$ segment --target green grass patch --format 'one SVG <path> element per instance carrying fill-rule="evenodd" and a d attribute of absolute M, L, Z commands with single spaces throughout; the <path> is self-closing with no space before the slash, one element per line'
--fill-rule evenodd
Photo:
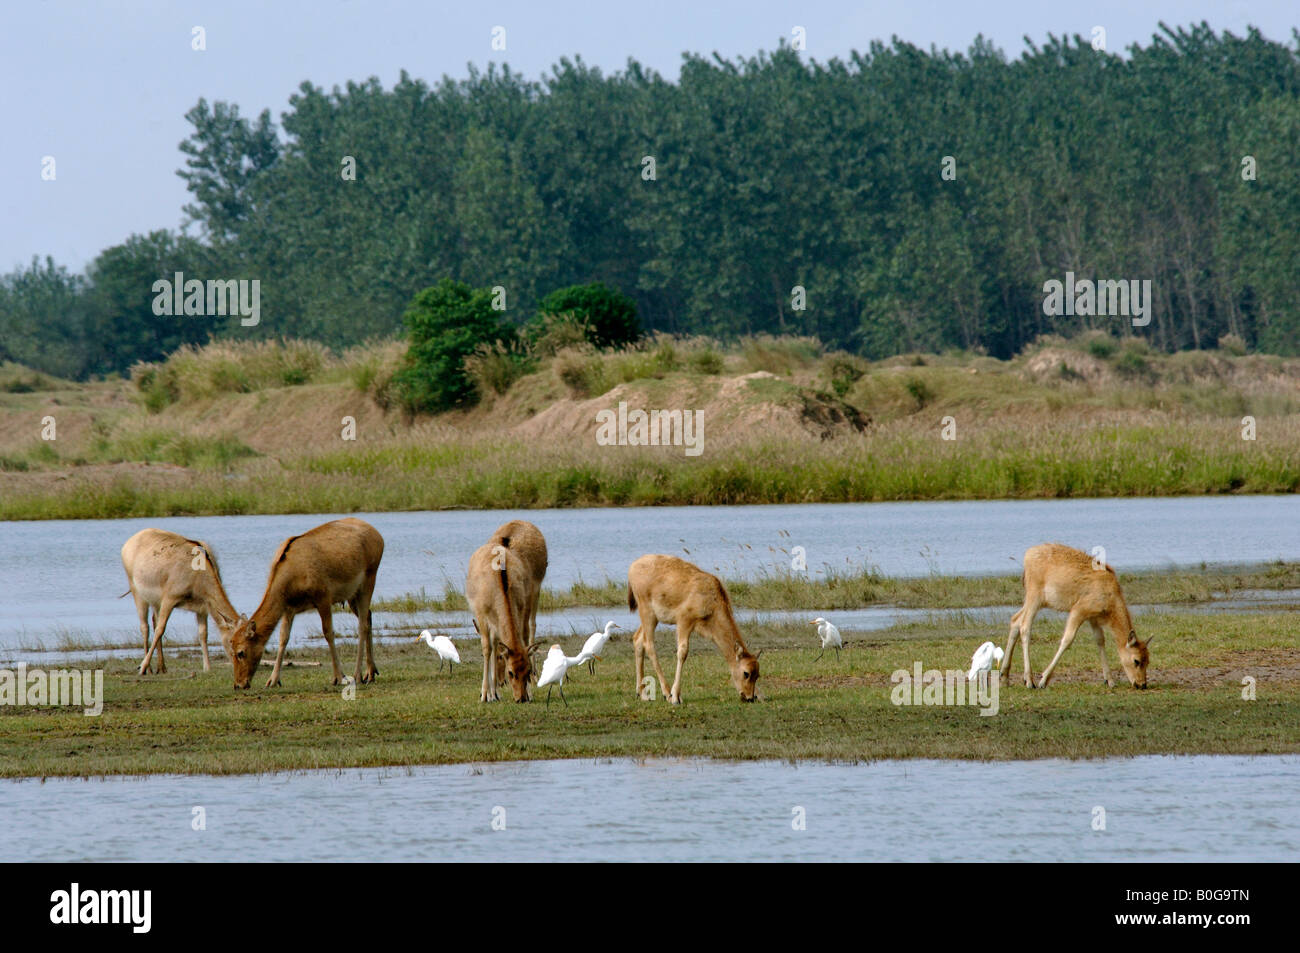
<path fill-rule="evenodd" d="M 6 777 L 162 773 L 240 773 L 298 769 L 583 757 L 682 757 L 866 760 L 880 758 L 1008 759 L 1188 753 L 1262 754 L 1300 751 L 1300 615 L 1278 614 L 1156 615 L 1142 619 L 1143 637 L 1155 636 L 1148 692 L 1102 686 L 1091 641 L 1082 639 L 1066 654 L 1049 689 L 1030 691 L 1014 683 L 1000 690 L 998 715 L 983 718 L 976 707 L 901 707 L 890 703 L 891 673 L 920 661 L 925 668 L 964 668 L 978 642 L 1001 635 L 977 623 L 949 620 L 862 634 L 846 632 L 848 647 L 839 659 L 821 658 L 806 627 L 750 626 L 745 633 L 751 649 L 763 649 L 759 704 L 740 705 L 716 649 L 699 639 L 685 669 L 682 706 L 634 698 L 632 654 L 625 635 L 610 644 L 594 676 L 578 671 L 565 687 L 569 704 L 479 703 L 479 658 L 474 643 L 461 643 L 463 664 L 450 676 L 438 675 L 430 651 L 419 645 L 378 646 L 379 682 L 359 687 L 352 702 L 330 684 L 323 644 L 297 634 L 288 654 L 295 661 L 324 661 L 324 666 L 287 668 L 280 688 L 261 688 L 268 669 L 264 664 L 250 692 L 235 692 L 219 650 L 207 675 L 195 657 L 170 658 L 168 676 L 137 678 L 129 661 L 106 664 L 104 712 L 98 719 L 60 709 L 0 708 L 0 774 Z M 1060 635 L 1060 619 L 1045 617 L 1036 625 L 1032 653 L 1035 674 L 1048 662 Z M 672 679 L 672 632 L 661 628 L 657 647 Z M 1244 676 L 1256 678 L 1256 701 L 1242 700 Z M 350 671 L 355 643 L 340 643 L 344 669 Z M 577 651 L 581 636 L 563 640 L 567 651 Z"/>

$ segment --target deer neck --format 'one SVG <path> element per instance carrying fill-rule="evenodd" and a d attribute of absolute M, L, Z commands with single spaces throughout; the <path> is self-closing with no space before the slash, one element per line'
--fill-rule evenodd
<path fill-rule="evenodd" d="M 250 618 L 255 626 L 257 643 L 264 644 L 284 616 L 287 610 L 283 584 L 277 578 L 272 580 L 261 602 Z"/>
<path fill-rule="evenodd" d="M 1130 634 L 1134 629 L 1130 615 L 1125 606 L 1121 603 L 1111 610 L 1107 615 L 1106 624 L 1111 631 L 1117 646 L 1124 646 L 1127 642 Z"/>
<path fill-rule="evenodd" d="M 225 629 L 234 628 L 238 622 L 238 613 L 230 602 L 219 578 L 214 571 L 209 576 L 204 599 L 209 612 L 214 618 L 219 626 Z"/>

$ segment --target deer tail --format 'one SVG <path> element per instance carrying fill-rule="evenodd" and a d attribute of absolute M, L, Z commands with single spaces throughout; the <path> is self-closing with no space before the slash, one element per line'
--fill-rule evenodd
<path fill-rule="evenodd" d="M 518 645 L 518 640 L 508 593 L 509 587 L 505 546 L 499 544 L 492 549 L 492 556 L 499 564 L 498 575 L 499 586 L 502 598 L 502 609 L 508 631 L 510 646 Z"/>

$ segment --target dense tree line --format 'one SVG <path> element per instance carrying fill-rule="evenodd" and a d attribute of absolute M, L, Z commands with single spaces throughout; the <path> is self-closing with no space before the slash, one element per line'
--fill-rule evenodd
<path fill-rule="evenodd" d="M 689 55 L 675 83 L 633 62 L 613 76 L 566 58 L 539 82 L 496 67 L 430 85 L 406 75 L 390 90 L 374 79 L 327 91 L 304 82 L 276 127 L 267 113 L 251 121 L 232 104 L 199 102 L 188 115 L 194 132 L 181 146 L 197 239 L 154 232 L 103 252 L 83 278 L 42 261 L 0 280 L 0 354 L 39 364 L 34 341 L 57 336 L 67 351 L 49 369 L 82 373 L 111 370 L 206 333 L 305 336 L 338 345 L 401 331 L 403 311 L 419 291 L 447 277 L 479 288 L 504 287 L 510 318 L 521 323 L 553 288 L 598 280 L 632 295 L 644 326 L 719 335 L 796 332 L 873 357 L 914 349 L 977 348 L 1005 357 L 1040 333 L 1098 327 L 1134 334 L 1126 318 L 1043 314 L 1044 281 L 1077 277 L 1152 280 L 1152 322 L 1140 331 L 1161 348 L 1211 347 L 1228 332 L 1263 350 L 1296 353 L 1300 335 L 1300 32 L 1285 46 L 1251 31 L 1243 38 L 1202 26 L 1163 31 L 1125 54 L 1095 50 L 1084 38 L 1054 38 L 1011 59 L 979 37 L 966 54 L 925 50 L 897 41 L 823 63 L 786 47 L 737 61 Z M 183 267 L 188 276 L 260 278 L 263 320 L 250 330 L 229 319 L 157 318 L 149 310 L 151 281 Z"/>

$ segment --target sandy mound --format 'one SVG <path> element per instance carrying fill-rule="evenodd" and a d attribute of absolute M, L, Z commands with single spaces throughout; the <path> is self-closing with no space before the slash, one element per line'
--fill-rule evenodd
<path fill-rule="evenodd" d="M 761 371 L 730 378 L 689 378 L 626 382 L 599 396 L 586 399 L 563 398 L 511 428 L 514 434 L 527 439 L 558 439 L 591 436 L 597 427 L 597 413 L 626 404 L 627 410 L 690 410 L 700 414 L 709 435 L 740 433 L 822 440 L 865 431 L 871 420 L 849 404 L 789 383 L 769 372 Z"/>
<path fill-rule="evenodd" d="M 1062 379 L 1062 366 L 1067 370 L 1065 376 L 1072 376 L 1092 384 L 1108 382 L 1114 378 L 1114 372 L 1104 361 L 1082 352 L 1060 348 L 1049 347 L 1041 350 L 1030 357 L 1024 366 L 1024 375 L 1033 380 Z"/>

